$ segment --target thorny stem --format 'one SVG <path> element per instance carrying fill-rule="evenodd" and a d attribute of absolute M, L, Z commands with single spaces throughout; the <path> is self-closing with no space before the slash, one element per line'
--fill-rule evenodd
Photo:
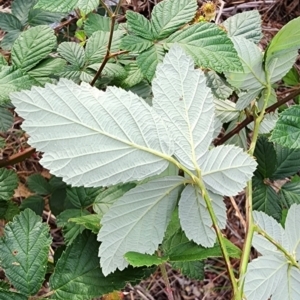
<path fill-rule="evenodd" d="M 113 36 L 116 19 L 118 12 L 121 6 L 122 0 L 119 1 L 115 10 L 112 14 L 112 12 L 106 5 L 102 0 L 101 1 L 102 5 L 104 6 L 111 19 L 110 32 L 107 48 L 106 54 L 98 70 L 90 84 L 92 86 L 94 86 L 95 83 L 100 76 L 106 64 L 111 57 L 110 51 L 112 43 Z"/>

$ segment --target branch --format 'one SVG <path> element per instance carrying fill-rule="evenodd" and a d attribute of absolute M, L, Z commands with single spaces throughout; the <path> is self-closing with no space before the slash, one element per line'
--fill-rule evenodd
<path fill-rule="evenodd" d="M 254 120 L 252 115 L 250 116 L 249 116 L 245 119 L 237 126 L 231 131 L 225 135 L 220 139 L 215 142 L 214 145 L 217 146 L 222 144 L 236 134 L 241 130 L 244 128 Z M 266 109 L 265 114 L 267 114 L 274 111 L 279 107 L 284 104 L 293 99 L 297 96 L 300 95 L 300 88 L 298 88 L 292 92 L 286 97 L 285 97 L 277 102 Z"/>
<path fill-rule="evenodd" d="M 30 147 L 28 148 L 27 148 L 23 151 L 19 153 L 15 154 L 11 156 L 6 160 L 4 160 L 0 161 L 0 167 L 5 167 L 11 165 L 13 165 L 20 162 L 24 161 L 25 159 L 30 157 L 36 150 L 35 148 Z"/>

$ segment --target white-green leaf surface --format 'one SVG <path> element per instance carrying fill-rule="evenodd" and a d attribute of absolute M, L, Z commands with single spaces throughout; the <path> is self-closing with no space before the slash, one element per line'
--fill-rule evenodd
<path fill-rule="evenodd" d="M 265 73 L 263 69 L 263 54 L 258 46 L 242 37 L 232 37 L 231 39 L 237 52 L 243 67 L 243 71 L 233 71 L 229 73 L 225 73 L 228 81 L 231 85 L 239 89 L 246 90 L 262 89 L 264 87 L 266 79 L 265 78 Z"/>
<path fill-rule="evenodd" d="M 166 158 L 173 154 L 173 142 L 165 125 L 158 114 L 143 100 L 134 94 L 114 87 L 109 87 L 105 93 L 87 84 L 80 86 L 69 80 L 61 79 L 57 85 L 48 85 L 44 88 L 33 87 L 31 91 L 24 91 L 12 94 L 11 98 L 18 114 L 24 118 L 23 128 L 30 135 L 29 144 L 46 153 L 40 162 L 54 174 L 64 178 L 64 181 L 75 186 L 83 185 L 88 187 L 113 185 L 117 183 L 143 179 L 160 173 L 169 166 Z"/>
<path fill-rule="evenodd" d="M 250 10 L 252 11 L 247 11 L 233 15 L 233 16 L 228 18 L 223 24 L 227 31 L 229 37 L 235 37 L 239 36 L 257 44 L 262 37 L 261 21 L 261 17 L 258 10 Z"/>
<path fill-rule="evenodd" d="M 192 170 L 198 169 L 198 165 L 211 143 L 214 130 L 214 118 L 215 120 L 213 98 L 211 91 L 206 85 L 206 79 L 202 71 L 198 70 L 194 70 L 194 63 L 192 59 L 186 55 L 182 48 L 178 46 L 173 46 L 165 57 L 163 63 L 157 67 L 156 77 L 153 81 L 153 108 L 162 116 L 163 120 L 167 123 L 169 130 L 175 141 L 175 154 L 179 161 L 187 167 Z"/>
<path fill-rule="evenodd" d="M 23 71 L 28 71 L 40 62 L 43 58 L 47 57 L 56 45 L 56 37 L 53 30 L 49 26 L 45 25 L 33 27 L 21 33 L 15 42 L 13 46 L 11 54 L 12 58 L 12 64 Z"/>
<path fill-rule="evenodd" d="M 172 177 L 165 177 L 151 181 L 130 190 L 112 206 L 108 213 L 106 213 L 101 222 L 103 226 L 100 231 L 97 239 L 102 242 L 99 250 L 100 262 L 104 276 L 116 270 L 116 269 L 123 270 L 128 264 L 123 256 L 126 252 L 133 251 L 142 253 L 153 254 L 163 239 L 164 233 L 171 218 L 171 216 L 176 204 L 179 191 L 184 181 L 183 177 L 176 176 Z"/>
<path fill-rule="evenodd" d="M 289 249 L 290 253 L 293 253 L 296 257 L 297 261 L 299 261 L 300 257 L 300 230 L 299 232 L 300 220 L 299 216 L 300 214 L 300 205 L 293 204 L 290 208 L 288 212 L 285 224 L 285 229 L 289 243 Z M 300 277 L 299 280 L 300 282 Z"/>
<path fill-rule="evenodd" d="M 192 240 L 196 243 L 205 247 L 212 247 L 216 240 L 216 234 L 214 230 L 212 225 L 212 221 L 204 199 L 203 198 L 200 191 L 192 185 L 187 185 L 181 194 L 181 197 L 179 203 L 179 215 L 181 226 L 189 240 Z M 215 194 L 209 193 L 210 197 L 211 197 L 214 209 L 221 228 L 224 228 L 226 221 L 226 209 L 225 205 L 221 196 Z"/>
<path fill-rule="evenodd" d="M 195 15 L 197 8 L 197 1 L 193 0 L 164 0 L 154 6 L 154 8 L 152 12 L 151 21 L 153 32 L 155 39 L 162 39 L 167 37 L 181 26 L 187 23 L 192 20 Z"/>
<path fill-rule="evenodd" d="M 259 130 L 259 134 L 266 134 L 271 132 L 274 128 L 278 119 L 278 113 L 276 112 L 272 113 L 270 113 L 266 115 L 260 125 Z M 254 128 L 254 122 L 252 122 L 246 126 L 251 130 L 255 129 Z"/>
<path fill-rule="evenodd" d="M 214 99 L 215 108 L 215 112 L 216 116 L 222 123 L 226 123 L 236 119 L 239 117 L 239 111 L 236 107 L 236 104 L 233 102 L 228 100 L 224 100 Z"/>
<path fill-rule="evenodd" d="M 59 54 L 71 64 L 79 68 L 81 68 L 84 66 L 85 58 L 84 48 L 79 44 L 75 42 L 63 42 L 58 46 L 57 51 Z"/>
<path fill-rule="evenodd" d="M 203 159 L 201 166 L 203 180 L 208 188 L 215 193 L 228 196 L 234 196 L 244 188 L 248 180 L 250 180 L 256 168 L 257 164 L 254 159 L 242 151 L 242 149 L 231 145 L 226 146 L 219 146 L 209 151 Z"/>
<path fill-rule="evenodd" d="M 262 91 L 261 88 L 256 88 L 258 89 L 249 90 L 245 92 L 242 92 L 238 93 L 238 100 L 236 103 L 236 109 L 239 110 L 243 110 L 250 105 L 251 102 L 256 99 L 261 92 Z"/>

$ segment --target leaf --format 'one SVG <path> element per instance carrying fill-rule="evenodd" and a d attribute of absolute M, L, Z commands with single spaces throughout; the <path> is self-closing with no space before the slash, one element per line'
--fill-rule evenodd
<path fill-rule="evenodd" d="M 177 31 L 166 40 L 166 45 L 169 47 L 175 43 L 179 44 L 186 52 L 192 56 L 198 66 L 205 68 L 209 68 L 221 73 L 225 71 L 239 71 L 242 67 L 233 44 L 224 31 L 220 29 L 217 25 L 211 23 L 203 22 L 189 26 L 184 29 Z"/>
<path fill-rule="evenodd" d="M 78 0 L 77 6 L 80 10 L 81 11 L 85 14 L 87 14 L 96 9 L 97 9 L 98 5 L 99 5 L 99 1 L 97 0 Z"/>
<path fill-rule="evenodd" d="M 255 90 L 262 89 L 266 84 L 265 73 L 263 69 L 263 55 L 261 51 L 258 46 L 251 42 L 241 37 L 233 37 L 232 41 L 240 59 L 243 68 L 242 70 L 232 71 L 229 73 L 225 73 L 228 81 L 231 85 L 239 89 L 246 90 Z"/>
<path fill-rule="evenodd" d="M 28 20 L 28 24 L 31 26 L 45 25 L 52 24 L 58 22 L 62 19 L 64 15 L 60 13 L 56 13 L 45 11 L 41 9 L 33 9 L 29 11 Z"/>
<path fill-rule="evenodd" d="M 281 200 L 284 204 L 284 205 L 288 207 L 295 203 L 298 204 L 300 204 L 300 186 L 299 182 L 288 182 L 281 187 L 280 192 L 280 196 L 282 200 Z"/>
<path fill-rule="evenodd" d="M 290 70 L 282 79 L 285 85 L 288 86 L 292 86 L 290 87 L 297 85 L 300 81 L 300 76 L 297 70 L 294 65 Z"/>
<path fill-rule="evenodd" d="M 252 101 L 254 101 L 262 92 L 261 88 L 256 88 L 258 89 L 249 90 L 245 92 L 242 92 L 238 93 L 238 97 L 239 97 L 238 101 L 236 103 L 236 109 L 239 110 L 243 110 L 249 106 L 247 105 L 250 105 Z"/>
<path fill-rule="evenodd" d="M 282 145 L 275 144 L 275 148 L 277 157 L 277 167 L 275 172 L 272 177 L 272 179 L 282 179 L 290 176 L 295 174 L 299 171 L 300 167 L 299 165 L 300 155 L 300 149 L 291 149 L 280 146 Z"/>
<path fill-rule="evenodd" d="M 16 204 L 16 203 L 11 200 L 7 201 L 3 200 L 0 200 L 0 219 L 8 221 L 12 221 L 15 216 L 20 212 L 19 208 Z"/>
<path fill-rule="evenodd" d="M 153 107 L 162 117 L 175 141 L 175 155 L 182 164 L 191 170 L 198 170 L 198 166 L 211 143 L 214 130 L 214 112 L 213 97 L 210 90 L 206 85 L 206 79 L 203 73 L 199 70 L 194 70 L 194 64 L 192 59 L 178 46 L 173 46 L 165 57 L 163 63 L 157 68 L 156 77 L 152 82 L 154 96 L 153 101 Z"/>
<path fill-rule="evenodd" d="M 299 221 L 300 205 L 293 204 L 288 211 L 288 212 L 285 224 L 285 230 L 287 235 L 289 246 L 288 250 L 291 253 L 295 256 L 296 260 L 298 261 L 300 257 L 300 246 L 299 248 L 300 237 L 299 230 L 298 230 L 300 223 Z"/>
<path fill-rule="evenodd" d="M 101 217 L 97 214 L 89 214 L 91 215 L 86 215 L 78 217 L 70 218 L 69 221 L 75 223 L 79 225 L 83 225 L 86 229 L 90 230 L 95 234 L 97 234 L 99 232 L 100 228 L 100 223 Z"/>
<path fill-rule="evenodd" d="M 1 105 L 8 102 L 9 100 L 9 96 L 11 92 L 18 91 L 24 89 L 29 89 L 32 85 L 37 84 L 38 84 L 35 80 L 35 79 L 26 74 L 25 74 L 20 70 L 12 66 L 6 66 L 1 68 L 0 73 L 0 105 Z"/>
<path fill-rule="evenodd" d="M 33 7 L 36 2 L 36 0 L 29 0 L 25 1 L 21 0 L 14 0 L 13 2 L 12 0 L 11 8 L 12 14 L 19 19 L 19 20 L 23 26 L 26 25 L 26 24 L 28 20 L 28 16 Z"/>
<path fill-rule="evenodd" d="M 271 141 L 275 142 L 279 144 L 284 147 L 293 148 L 300 148 L 300 116 L 299 118 L 300 107 L 299 105 L 295 105 L 287 109 L 286 109 L 280 114 L 279 119 L 271 135 Z"/>
<path fill-rule="evenodd" d="M 68 246 L 58 261 L 53 274 L 50 278 L 50 289 L 56 292 L 54 294 L 57 299 L 64 300 L 68 299 L 77 300 L 82 300 L 94 298 L 113 291 L 122 289 L 127 282 L 134 282 L 138 279 L 141 280 L 145 275 L 145 270 L 140 268 L 130 268 L 122 272 L 116 272 L 106 277 L 103 274 L 100 268 L 97 253 L 99 247 L 99 243 L 97 243 L 95 235 L 86 231 L 76 239 L 72 245 Z"/>
<path fill-rule="evenodd" d="M 65 67 L 66 65 L 66 61 L 62 59 L 58 58 L 46 58 L 39 63 L 32 69 L 28 72 L 29 75 L 33 77 L 37 80 L 39 80 L 42 78 L 50 76 L 50 77 L 57 73 L 62 71 Z"/>
<path fill-rule="evenodd" d="M 263 300 L 268 299 L 272 294 L 272 299 L 282 299 L 274 293 L 277 287 L 280 286 L 280 289 L 285 291 L 285 297 L 288 295 L 287 288 L 284 284 L 287 276 L 288 267 L 288 263 L 284 258 L 280 258 L 276 256 L 264 256 L 255 259 L 248 265 L 248 269 L 246 274 L 244 291 L 247 298 L 247 300 Z"/>
<path fill-rule="evenodd" d="M 67 190 L 67 200 L 71 202 L 74 207 L 79 208 L 85 208 L 91 205 L 95 200 L 101 189 L 97 188 L 93 188 L 75 187 L 67 187 L 66 192 Z"/>
<path fill-rule="evenodd" d="M 12 300 L 10 299 L 19 300 L 26 300 L 29 298 L 26 296 L 15 292 L 7 291 L 9 290 L 4 290 L 0 288 L 1 300 Z"/>
<path fill-rule="evenodd" d="M 1 54 L 0 55 L 0 71 L 2 66 L 7 66 L 8 64 L 8 63 L 5 57 Z"/>
<path fill-rule="evenodd" d="M 106 213 L 107 213 L 112 204 L 115 202 L 131 189 L 135 187 L 137 185 L 134 183 L 125 183 L 127 184 L 122 184 L 110 187 L 98 194 L 98 195 L 93 203 L 93 210 L 101 217 Z"/>
<path fill-rule="evenodd" d="M 277 220 L 280 220 L 281 216 L 282 206 L 281 208 L 280 198 L 279 196 L 273 188 L 269 185 L 265 184 L 263 180 L 259 179 L 256 177 L 254 177 L 253 182 L 253 209 L 256 210 L 262 211 L 271 216 Z"/>
<path fill-rule="evenodd" d="M 22 30 L 22 25 L 19 20 L 20 19 L 16 18 L 13 14 L 8 13 L 0 12 L 0 27 L 2 31 L 6 31 L 7 32 L 14 30 Z"/>
<path fill-rule="evenodd" d="M 179 28 L 193 19 L 195 15 L 197 8 L 197 2 L 194 0 L 183 0 L 179 1 L 173 0 L 166 0 L 161 2 L 154 6 L 151 16 L 151 22 L 153 33 L 155 39 L 162 39 L 168 37 L 172 33 L 179 29 Z"/>
<path fill-rule="evenodd" d="M 40 216 L 42 216 L 45 203 L 44 199 L 41 196 L 37 195 L 33 195 L 28 197 L 21 202 L 20 208 L 21 210 L 25 210 L 27 208 L 31 209 L 36 214 Z"/>
<path fill-rule="evenodd" d="M 207 155 L 203 158 L 203 162 L 201 166 L 203 180 L 209 190 L 210 190 L 217 194 L 231 196 L 235 195 L 245 187 L 247 181 L 251 179 L 252 175 L 256 168 L 257 164 L 254 159 L 242 151 L 242 149 L 229 145 L 219 146 L 207 152 Z"/>
<path fill-rule="evenodd" d="M 137 60 L 137 64 L 141 71 L 148 81 L 152 81 L 153 78 L 157 67 L 158 63 L 162 61 L 165 53 L 162 45 L 158 44 L 153 44 L 155 45 L 149 48 L 145 51 L 138 55 Z"/>
<path fill-rule="evenodd" d="M 247 11 L 240 13 L 234 15 L 234 16 L 230 17 L 222 24 L 227 30 L 229 37 L 242 37 L 254 43 L 258 44 L 262 37 L 262 33 L 261 24 L 262 23 L 260 14 L 256 9 L 251 11 Z"/>
<path fill-rule="evenodd" d="M 63 234 L 67 245 L 68 245 L 72 244 L 77 237 L 77 236 L 81 234 L 85 228 L 84 226 L 77 224 L 72 224 L 72 222 L 69 222 L 69 219 L 79 217 L 85 216 L 90 214 L 89 212 L 85 210 L 75 209 L 67 209 L 60 213 L 57 217 L 57 226 L 63 228 Z"/>
<path fill-rule="evenodd" d="M 230 145 L 234 145 L 238 147 L 240 147 L 245 150 L 246 152 L 248 148 L 247 141 L 247 136 L 245 128 L 244 128 L 241 130 L 236 134 L 232 137 L 228 139 L 225 143 L 225 144 Z M 230 122 L 225 132 L 225 134 L 229 133 L 232 130 L 244 119 L 244 116 L 240 116 L 240 117 Z"/>
<path fill-rule="evenodd" d="M 102 16 L 98 14 L 92 13 L 90 13 L 87 18 L 87 19 L 84 23 L 84 31 L 89 38 L 94 32 L 99 31 L 99 30 L 108 32 L 110 31 L 111 21 L 109 17 Z M 118 24 L 115 24 L 115 31 L 118 27 Z"/>
<path fill-rule="evenodd" d="M 120 48 L 125 50 L 141 52 L 146 50 L 155 44 L 153 42 L 145 39 L 138 36 L 130 35 L 126 35 L 128 36 L 123 37 L 121 41 Z"/>
<path fill-rule="evenodd" d="M 3 200 L 8 201 L 13 196 L 14 192 L 18 185 L 18 178 L 17 174 L 13 170 L 9 170 L 4 168 L 0 168 L 0 200 Z"/>
<path fill-rule="evenodd" d="M 124 256 L 124 257 L 129 264 L 135 267 L 146 266 L 159 265 L 165 262 L 167 262 L 167 258 L 165 257 L 161 257 L 154 255 L 144 254 L 136 252 L 127 252 Z"/>
<path fill-rule="evenodd" d="M 273 174 L 276 169 L 277 158 L 273 143 L 269 142 L 266 136 L 260 136 L 258 139 L 255 149 L 254 153 L 254 157 L 255 157 L 258 164 L 257 171 L 256 169 L 256 174 L 259 173 L 262 177 L 263 178 L 270 178 Z"/>
<path fill-rule="evenodd" d="M 0 137 L 0 149 L 4 149 L 6 144 L 6 142 L 4 138 Z"/>
<path fill-rule="evenodd" d="M 186 276 L 191 279 L 202 280 L 203 280 L 205 276 L 205 272 L 204 268 L 205 264 L 203 261 L 189 261 L 185 262 L 173 262 L 171 265 L 173 269 L 179 269 L 180 273 L 185 276 Z"/>
<path fill-rule="evenodd" d="M 155 40 L 155 38 L 152 31 L 152 27 L 151 24 L 148 19 L 145 18 L 142 14 L 127 10 L 126 13 L 127 24 L 128 28 L 129 34 L 133 34 L 141 38 L 146 42 L 145 39 L 150 41 Z M 134 37 L 131 35 L 127 36 L 130 37 Z M 152 11 L 152 15 L 153 17 L 153 13 Z"/>
<path fill-rule="evenodd" d="M 27 184 L 29 189 L 34 192 L 41 195 L 47 195 L 51 193 L 52 191 L 51 185 L 48 182 L 41 174 L 34 174 L 30 176 L 29 176 L 27 180 Z"/>
<path fill-rule="evenodd" d="M 200 190 L 191 185 L 187 185 L 181 194 L 181 197 L 179 203 L 179 215 L 181 226 L 185 233 L 188 239 L 192 240 L 196 243 L 201 245 L 204 247 L 212 247 L 216 240 L 216 234 L 213 228 L 213 224 L 208 210 L 205 201 L 202 196 Z M 214 206 L 214 210 L 217 216 L 218 222 L 223 223 L 221 228 L 225 228 L 226 222 L 219 221 L 225 218 L 226 221 L 226 211 L 225 204 L 221 205 L 219 204 L 223 202 L 223 197 L 216 195 L 212 196 L 210 193 L 210 196 L 215 205 Z"/>
<path fill-rule="evenodd" d="M 212 70 L 211 70 L 206 73 L 204 73 L 206 77 L 206 83 L 209 88 L 211 88 L 211 90 L 214 95 L 217 99 L 227 99 L 233 92 L 233 90 L 232 89 L 224 79 L 214 71 Z"/>
<path fill-rule="evenodd" d="M 215 112 L 216 116 L 222 123 L 226 123 L 237 119 L 238 118 L 240 113 L 239 112 L 236 108 L 235 104 L 231 101 L 227 100 L 224 100 L 214 99 L 215 108 Z"/>
<path fill-rule="evenodd" d="M 101 221 L 102 225 L 97 239 L 102 242 L 99 250 L 100 262 L 105 275 L 109 274 L 117 269 L 122 270 L 128 265 L 122 256 L 127 252 L 132 251 L 149 254 L 152 254 L 157 249 L 158 244 L 162 242 L 164 233 L 171 218 L 171 214 L 175 207 L 179 191 L 184 179 L 178 176 L 166 177 L 154 180 L 138 186 L 132 189 L 116 202 L 104 216 Z"/>
<path fill-rule="evenodd" d="M 23 71 L 27 71 L 31 69 L 38 64 L 41 60 L 49 55 L 52 50 L 56 45 L 56 38 L 53 31 L 50 27 L 45 25 L 41 25 L 29 29 L 21 33 L 17 40 L 15 42 L 13 46 L 11 55 L 13 65 L 17 67 Z"/>
<path fill-rule="evenodd" d="M 18 113 L 24 118 L 23 129 L 31 136 L 29 140 L 32 146 L 45 153 L 41 161 L 45 168 L 51 169 L 52 174 L 63 177 L 65 182 L 77 186 L 83 185 L 87 187 L 96 186 L 106 186 L 128 181 L 139 180 L 161 173 L 169 165 L 165 158 L 173 154 L 173 145 L 166 127 L 158 115 L 145 102 L 135 95 L 114 87 L 109 87 L 105 93 L 87 85 L 78 86 L 71 81 L 61 79 L 57 86 L 48 85 L 44 88 L 33 87 L 31 91 L 27 91 L 11 94 L 12 101 Z M 49 129 L 51 133 L 51 143 L 49 143 Z M 139 122 L 139 120 L 147 120 L 147 122 Z"/>
<path fill-rule="evenodd" d="M 2 39 L 0 44 L 2 49 L 8 51 L 12 49 L 13 44 L 17 38 L 18 38 L 21 33 L 21 31 L 19 30 L 14 30 L 5 34 L 4 38 Z"/>
<path fill-rule="evenodd" d="M 289 242 L 285 231 L 281 225 L 273 218 L 269 216 L 262 212 L 254 211 L 253 214 L 254 223 L 257 225 L 276 241 L 280 245 L 284 248 L 289 249 Z M 278 250 L 278 248 L 261 235 L 255 233 L 253 241 L 253 246 L 263 255 L 275 255 L 281 257 L 284 255 Z"/>
<path fill-rule="evenodd" d="M 17 290 L 26 295 L 35 295 L 39 290 L 44 280 L 49 249 L 51 242 L 48 225 L 42 222 L 41 218 L 37 216 L 34 212 L 29 209 L 26 209 L 14 218 L 13 222 L 6 224 L 4 236 L 0 241 L 1 249 L 0 258 L 1 256 L 1 265 L 5 271 L 6 276 Z"/>
<path fill-rule="evenodd" d="M 134 86 L 141 82 L 143 79 L 143 75 L 141 71 L 136 62 L 132 62 L 124 67 L 126 72 L 127 72 L 127 75 L 122 82 L 121 85 L 124 88 L 129 88 Z"/>
<path fill-rule="evenodd" d="M 5 132 L 10 128 L 12 127 L 14 119 L 13 115 L 9 110 L 4 107 L 1 107 L 0 105 L 0 132 Z"/>
<path fill-rule="evenodd" d="M 86 44 L 85 52 L 86 60 L 87 64 L 100 63 L 104 58 L 106 54 L 109 40 L 109 37 L 110 33 L 108 32 L 102 31 L 98 31 L 93 33 L 91 37 L 88 40 Z M 115 52 L 119 50 L 119 46 L 121 38 L 123 35 L 122 31 L 118 30 L 114 32 L 110 51 Z"/>
<path fill-rule="evenodd" d="M 71 64 L 79 68 L 83 68 L 85 61 L 85 56 L 84 49 L 80 44 L 73 42 L 63 42 L 58 46 L 57 50 L 59 54 Z"/>
<path fill-rule="evenodd" d="M 55 1 L 43 0 L 38 0 L 36 6 L 35 4 L 34 8 L 39 8 L 46 11 L 57 12 L 70 12 L 76 7 L 79 0 L 59 0 Z"/>

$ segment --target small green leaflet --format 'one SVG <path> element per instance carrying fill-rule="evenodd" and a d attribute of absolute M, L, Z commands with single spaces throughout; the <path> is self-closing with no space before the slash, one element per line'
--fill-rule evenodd
<path fill-rule="evenodd" d="M 13 196 L 14 192 L 18 185 L 18 178 L 17 174 L 13 170 L 9 170 L 5 168 L 0 168 L 0 200 L 3 200 L 8 201 Z"/>

